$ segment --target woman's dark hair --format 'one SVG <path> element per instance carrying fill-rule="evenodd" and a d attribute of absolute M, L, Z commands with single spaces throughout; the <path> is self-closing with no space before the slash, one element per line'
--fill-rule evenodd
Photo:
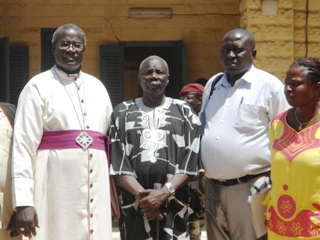
<path fill-rule="evenodd" d="M 320 61 L 314 58 L 299 58 L 299 59 L 295 61 L 290 65 L 302 66 L 308 69 L 308 75 L 310 75 L 312 84 L 320 82 Z"/>

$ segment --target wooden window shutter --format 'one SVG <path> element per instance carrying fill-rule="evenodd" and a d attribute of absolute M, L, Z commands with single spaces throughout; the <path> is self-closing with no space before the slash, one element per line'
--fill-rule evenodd
<path fill-rule="evenodd" d="M 52 42 L 51 44 L 53 33 L 55 32 L 56 28 L 42 28 L 41 31 L 41 72 L 48 70 L 53 66 L 54 66 L 55 62 L 53 53 L 52 48 Z"/>
<path fill-rule="evenodd" d="M 114 107 L 125 100 L 125 96 L 124 73 L 124 46 L 120 45 L 100 45 L 100 79 L 107 89 L 113 106 Z"/>
<path fill-rule="evenodd" d="M 10 41 L 8 37 L 4 37 L 6 38 L 0 38 L 0 101 L 5 102 L 9 102 L 10 98 L 10 94 L 9 71 L 9 63 L 10 45 Z"/>
<path fill-rule="evenodd" d="M 182 88 L 186 83 L 186 48 L 185 43 L 181 42 L 180 42 L 175 45 L 175 59 L 176 75 L 177 79 L 174 79 L 173 84 L 174 82 L 174 92 L 176 93 L 175 97 L 178 98 L 179 98 L 179 93 Z"/>
<path fill-rule="evenodd" d="M 27 46 L 10 46 L 10 103 L 17 105 L 18 100 L 20 93 L 27 82 L 28 82 L 29 78 L 29 47 Z"/>

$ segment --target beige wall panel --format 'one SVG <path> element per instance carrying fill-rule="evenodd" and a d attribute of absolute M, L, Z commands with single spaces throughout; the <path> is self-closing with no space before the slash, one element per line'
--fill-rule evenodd
<path fill-rule="evenodd" d="M 121 41 L 165 41 L 170 40 L 175 41 L 179 41 L 183 39 L 183 34 L 182 32 L 177 30 L 178 29 L 166 29 L 168 30 L 161 32 L 163 31 L 156 30 L 153 28 L 136 28 L 134 29 L 127 29 L 121 30 L 121 33 L 116 37 Z"/>
<path fill-rule="evenodd" d="M 249 24 L 248 26 L 249 30 L 255 37 L 257 41 L 272 40 L 274 41 L 279 40 L 292 40 L 293 38 L 293 29 L 291 25 L 287 24 L 279 24 L 271 25 L 259 24 L 261 25 L 253 24 Z"/>
<path fill-rule="evenodd" d="M 244 11 L 241 16 L 240 19 L 240 27 L 244 29 L 247 29 L 248 19 L 248 11 Z"/>
<path fill-rule="evenodd" d="M 320 23 L 320 11 L 315 11 L 317 12 L 309 12 L 308 19 L 308 26 L 312 26 L 319 27 Z M 320 2 L 319 0 L 319 4 L 320 6 Z"/>
<path fill-rule="evenodd" d="M 100 28 L 105 27 L 106 23 L 106 22 L 103 18 L 95 17 L 72 17 L 74 18 L 68 17 L 40 17 L 36 16 L 30 17 L 21 16 L 19 17 L 6 17 L 5 20 L 4 25 L 5 23 L 5 29 L 23 29 L 32 27 L 33 28 L 55 28 L 61 25 L 72 22 L 73 23 L 80 26 L 84 31 L 87 28 L 91 28 L 93 24 L 93 22 L 95 27 Z"/>
<path fill-rule="evenodd" d="M 293 2 L 293 6 L 294 10 L 304 10 L 305 12 L 306 6 L 306 0 L 289 0 Z M 315 0 L 317 1 L 319 0 Z"/>
<path fill-rule="evenodd" d="M 39 46 L 40 36 L 40 29 L 30 28 L 26 28 L 15 30 L 17 29 L 7 28 L 6 26 L 6 36 L 9 36 L 10 38 L 11 43 L 17 45 L 30 45 L 35 45 Z"/>
<path fill-rule="evenodd" d="M 87 44 L 84 54 L 85 58 L 97 58 L 99 55 L 99 45 L 88 43 L 90 44 Z"/>
<path fill-rule="evenodd" d="M 305 31 L 305 27 L 295 27 L 294 30 L 294 41 L 297 42 L 305 42 L 305 35 L 306 37 Z"/>
<path fill-rule="evenodd" d="M 291 56 L 287 58 L 281 58 L 273 57 L 275 58 L 267 57 L 259 59 L 259 61 L 255 61 L 255 66 L 268 72 L 274 75 L 278 78 L 283 82 L 285 78 L 287 69 L 288 69 L 293 60 Z"/>
<path fill-rule="evenodd" d="M 294 54 L 294 59 L 297 59 L 305 56 L 306 52 L 306 45 L 304 41 L 302 42 L 295 42 L 294 45 L 294 50 L 295 56 Z"/>
<path fill-rule="evenodd" d="M 205 4 L 187 4 L 183 3 L 178 5 L 175 4 L 171 5 L 173 8 L 173 16 L 182 16 L 190 14 L 194 16 L 196 14 L 204 15 L 208 16 L 210 15 L 212 16 L 222 14 L 227 14 L 229 15 L 234 14 L 239 15 L 238 4 L 234 4 L 234 1 L 217 2 L 211 1 L 211 3 Z"/>
<path fill-rule="evenodd" d="M 4 0 L 5 2 L 16 3 L 25 3 L 48 4 L 68 4 L 73 5 L 86 4 L 90 3 L 91 4 L 112 5 L 116 4 L 121 5 L 130 5 L 138 7 L 141 7 L 151 5 L 155 7 L 160 7 L 165 5 L 170 6 L 178 4 L 194 4 L 195 0 L 175 0 L 174 2 L 171 0 L 161 0 L 161 3 L 149 3 L 152 1 L 148 0 L 109 0 L 105 1 L 97 0 L 67 0 L 69 1 L 63 0 Z M 197 0 L 198 5 L 199 4 L 219 4 L 224 3 L 229 4 L 233 4 L 238 1 L 232 0 Z"/>
<path fill-rule="evenodd" d="M 96 77 L 99 79 L 100 77 L 100 58 L 94 57 L 92 57 L 85 55 L 83 63 L 83 71 Z"/>
<path fill-rule="evenodd" d="M 39 73 L 40 71 L 41 66 L 40 65 L 40 60 L 39 62 L 40 57 L 31 55 L 31 53 L 29 53 L 29 74 L 30 78 Z"/>
<path fill-rule="evenodd" d="M 313 11 L 320 11 L 320 7 L 319 0 L 309 0 L 309 9 Z"/>
<path fill-rule="evenodd" d="M 305 0 L 278 0 L 278 5 L 279 9 L 292 9 L 294 4 L 295 5 L 297 6 L 297 8 L 301 8 L 303 5 L 304 4 L 305 6 Z"/>
<path fill-rule="evenodd" d="M 308 30 L 308 41 L 311 42 L 319 42 L 320 38 L 320 27 L 309 27 Z M 320 52 L 320 49 L 319 50 Z"/>
<path fill-rule="evenodd" d="M 255 66 L 267 71 L 275 75 L 281 79 L 285 76 L 285 72 L 288 64 L 294 57 L 293 51 L 294 53 L 293 34 L 294 34 L 293 21 L 294 12 L 292 11 L 293 0 L 278 0 L 278 11 L 276 15 L 263 15 L 261 8 L 261 0 L 241 0 L 241 6 L 246 6 L 246 9 L 241 9 L 242 14 L 241 17 L 241 26 L 245 26 L 247 30 L 251 32 L 255 36 L 256 42 L 256 48 L 258 52 L 257 56 L 254 62 Z"/>
<path fill-rule="evenodd" d="M 21 4 L 15 3 L 17 4 L 7 4 L 6 7 L 8 11 L 6 15 L 9 16 L 20 16 L 22 15 L 28 17 L 33 17 L 35 14 L 40 17 L 53 17 L 60 16 L 79 17 L 83 16 L 88 15 L 104 16 L 106 13 L 106 9 L 100 5 L 86 4 L 88 5 L 78 5 L 74 6 L 69 4 L 29 4 Z"/>
<path fill-rule="evenodd" d="M 256 44 L 257 54 L 258 59 L 260 54 L 262 56 L 264 57 L 271 56 L 269 57 L 276 56 L 292 56 L 293 42 L 291 41 L 267 41 L 263 42 L 258 42 L 257 46 Z"/>
<path fill-rule="evenodd" d="M 207 29 L 191 29 L 184 33 L 184 40 L 187 40 L 188 44 L 192 43 L 194 45 L 200 44 L 203 51 L 205 51 L 212 46 L 220 48 L 220 44 L 221 40 L 224 35 L 228 30 L 226 29 L 220 30 L 222 29 L 215 29 L 209 28 Z M 210 44 L 208 46 L 207 42 L 208 43 Z"/>
<path fill-rule="evenodd" d="M 320 50 L 319 52 L 320 46 L 320 42 L 318 41 L 316 42 L 309 42 L 308 47 L 308 57 L 311 57 L 316 58 L 320 60 Z"/>
<path fill-rule="evenodd" d="M 281 55 L 273 57 L 265 56 L 260 56 L 255 63 L 256 66 L 272 73 L 273 73 L 273 71 L 281 70 L 281 71 L 285 72 L 287 71 L 287 67 L 293 62 L 293 60 L 291 56 L 279 56 Z"/>
<path fill-rule="evenodd" d="M 97 28 L 91 28 L 89 29 L 85 29 L 85 31 L 87 38 L 87 45 L 91 46 L 105 44 L 117 44 L 119 40 L 120 42 L 119 35 L 121 34 L 121 30 L 117 29 Z"/>
<path fill-rule="evenodd" d="M 295 11 L 294 14 L 294 26 L 299 27 L 305 26 L 306 22 L 306 15 L 305 11 Z"/>
<path fill-rule="evenodd" d="M 279 12 L 276 16 L 270 15 L 266 15 L 262 14 L 261 7 L 258 9 L 251 9 L 249 10 L 250 18 L 250 23 L 253 24 L 266 25 L 264 26 L 279 24 L 292 24 L 293 12 L 292 10 L 284 9 L 279 10 Z"/>
<path fill-rule="evenodd" d="M 171 0 L 163 0 L 160 5 L 146 0 L 108 0 L 107 2 L 99 0 L 0 0 L 5 2 L 3 6 L 5 13 L 3 21 L 3 35 L 8 36 L 13 44 L 25 44 L 29 46 L 30 62 L 30 77 L 40 72 L 40 28 L 55 28 L 63 24 L 71 22 L 76 24 L 84 30 L 87 36 L 88 42 L 83 64 L 83 70 L 99 78 L 100 72 L 99 46 L 103 44 L 116 44 L 120 41 L 185 41 L 187 48 L 187 81 L 191 82 L 198 77 L 210 77 L 221 69 L 219 53 L 221 37 L 229 30 L 240 26 L 239 19 L 239 0 L 196 0 L 175 0 L 173 4 Z M 146 7 L 171 8 L 173 15 L 171 19 L 147 19 L 143 20 L 129 19 L 128 15 L 130 7 Z"/>

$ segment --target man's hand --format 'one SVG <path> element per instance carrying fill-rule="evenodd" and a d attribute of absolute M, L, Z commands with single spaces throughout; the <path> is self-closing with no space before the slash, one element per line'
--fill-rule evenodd
<path fill-rule="evenodd" d="M 13 212 L 12 217 L 11 215 L 10 221 L 8 225 L 6 230 L 9 231 L 10 231 L 10 237 L 13 238 L 20 235 L 20 234 L 17 229 L 16 224 L 16 212 Z"/>
<path fill-rule="evenodd" d="M 39 227 L 38 222 L 38 217 L 36 211 L 34 207 L 28 206 L 24 207 L 17 207 L 16 212 L 17 216 L 16 223 L 16 227 L 19 233 L 27 237 L 31 238 L 33 236 L 31 235 L 36 236 L 36 227 Z"/>
<path fill-rule="evenodd" d="M 164 218 L 163 214 L 159 212 L 161 211 L 158 209 L 158 210 L 151 212 L 149 212 L 143 215 L 149 220 L 154 220 L 158 219 L 159 220 L 163 220 Z"/>
<path fill-rule="evenodd" d="M 165 189 L 161 188 L 163 189 L 155 190 L 156 189 L 139 190 L 139 194 L 144 196 L 146 196 L 139 199 L 139 203 L 142 213 L 149 218 L 152 219 L 158 218 L 159 220 L 163 220 L 163 216 L 159 211 L 159 209 L 164 202 L 168 199 L 168 193 Z"/>

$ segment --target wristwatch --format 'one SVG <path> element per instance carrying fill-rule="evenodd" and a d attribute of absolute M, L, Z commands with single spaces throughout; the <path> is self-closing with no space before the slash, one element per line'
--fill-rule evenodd
<path fill-rule="evenodd" d="M 165 187 L 166 186 L 168 191 L 170 195 L 170 196 L 174 196 L 175 194 L 175 190 L 171 183 L 170 182 L 166 182 L 168 183 L 165 183 Z"/>

